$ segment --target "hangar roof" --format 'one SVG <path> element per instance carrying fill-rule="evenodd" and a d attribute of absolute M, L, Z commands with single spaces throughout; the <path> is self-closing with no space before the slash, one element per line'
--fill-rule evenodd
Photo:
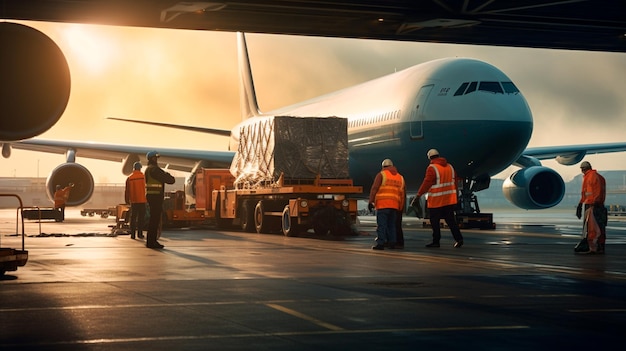
<path fill-rule="evenodd" d="M 564 49 L 616 52 L 626 52 L 626 1 L 620 0 L 386 0 L 282 0 L 214 1 L 134 0 L 1 0 L 0 18 L 11 19 L 102 24 L 221 31 L 230 31 L 393 40 Z"/>

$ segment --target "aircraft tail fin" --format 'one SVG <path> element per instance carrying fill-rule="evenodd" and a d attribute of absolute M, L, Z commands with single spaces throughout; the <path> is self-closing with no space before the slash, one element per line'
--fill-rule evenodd
<path fill-rule="evenodd" d="M 248 118 L 261 115 L 258 105 L 252 75 L 251 68 L 245 36 L 245 34 L 241 32 L 237 32 L 238 46 L 239 79 L 240 81 L 240 105 L 242 116 L 242 120 L 248 119 Z"/>

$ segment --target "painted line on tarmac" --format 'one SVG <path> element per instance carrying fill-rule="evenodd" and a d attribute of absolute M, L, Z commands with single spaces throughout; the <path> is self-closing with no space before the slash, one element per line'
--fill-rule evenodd
<path fill-rule="evenodd" d="M 573 267 L 562 266 L 515 261 L 510 261 L 471 256 L 460 258 L 456 257 L 438 256 L 428 253 L 419 253 L 419 257 L 412 252 L 402 252 L 395 250 L 388 250 L 393 254 L 386 254 L 387 250 L 375 252 L 372 250 L 365 250 L 362 248 L 319 248 L 319 250 L 342 252 L 347 252 L 365 255 L 377 255 L 412 261 L 432 263 L 440 263 L 445 260 L 448 263 L 460 265 L 466 265 L 468 261 L 480 264 L 485 268 L 496 268 L 504 270 L 523 268 L 531 268 L 543 271 L 555 273 L 560 273 L 590 277 L 597 277 L 599 273 L 604 277 L 610 276 L 615 279 L 622 280 L 626 280 L 626 273 L 617 271 L 601 271 L 584 269 Z"/>
<path fill-rule="evenodd" d="M 338 302 L 358 302 L 381 301 L 426 301 L 449 300 L 459 299 L 459 296 L 449 295 L 445 296 L 414 296 L 392 297 L 380 298 L 382 297 L 369 298 L 357 297 L 353 298 L 319 299 L 306 299 L 296 300 L 292 299 L 280 300 L 250 301 L 200 302 L 135 304 L 97 305 L 57 306 L 17 308 L 0 308 L 0 313 L 17 312 L 50 311 L 58 311 L 114 309 L 153 308 L 166 308 L 183 307 L 206 306 L 253 305 L 265 305 L 287 313 L 291 311 L 298 313 L 278 304 L 297 303 Z M 507 298 L 511 299 L 532 297 L 537 298 L 548 298 L 579 297 L 582 295 L 570 294 L 532 294 L 510 295 L 499 295 L 491 294 L 476 296 L 484 298 Z M 330 326 L 328 329 L 333 330 Z M 302 314 L 301 317 L 306 315 Z"/>
<path fill-rule="evenodd" d="M 470 331 L 496 331 L 513 330 L 530 329 L 530 326 L 524 325 L 516 325 L 490 326 L 466 326 L 431 328 L 402 328 L 380 329 L 333 330 L 314 331 L 304 332 L 300 331 L 288 332 L 266 332 L 217 335 L 213 334 L 149 337 L 96 339 L 76 340 L 72 340 L 53 342 L 27 343 L 13 344 L 0 344 L 1 349 L 12 347 L 45 347 L 65 345 L 80 345 L 111 344 L 153 342 L 195 340 L 225 339 L 236 338 L 282 337 L 312 336 L 319 335 L 349 335 L 370 333 L 385 334 L 408 333 L 424 333 L 443 332 Z"/>
<path fill-rule="evenodd" d="M 264 304 L 269 307 L 285 313 L 301 319 L 305 320 L 322 327 L 334 331 L 341 331 L 345 329 L 334 325 L 330 323 L 324 322 L 320 320 L 289 308 L 276 304 Z"/>

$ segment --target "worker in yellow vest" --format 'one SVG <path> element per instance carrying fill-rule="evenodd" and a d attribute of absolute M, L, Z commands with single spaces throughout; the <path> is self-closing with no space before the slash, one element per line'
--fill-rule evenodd
<path fill-rule="evenodd" d="M 151 151 L 146 154 L 148 165 L 145 171 L 146 187 L 146 196 L 150 212 L 150 219 L 147 233 L 146 246 L 150 248 L 162 249 L 164 246 L 157 241 L 157 234 L 161 220 L 164 198 L 164 184 L 174 184 L 175 178 L 167 172 L 160 168 L 157 161 L 160 156 L 156 151 Z"/>

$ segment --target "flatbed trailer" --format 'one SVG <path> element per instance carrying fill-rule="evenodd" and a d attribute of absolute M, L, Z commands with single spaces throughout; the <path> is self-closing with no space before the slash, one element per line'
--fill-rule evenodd
<path fill-rule="evenodd" d="M 60 210 L 56 209 L 52 207 L 30 207 L 22 209 L 22 214 L 23 218 L 30 220 L 53 220 L 56 222 L 62 222 L 61 214 Z"/>
<path fill-rule="evenodd" d="M 316 179 L 280 180 L 275 184 L 248 189 L 229 189 L 225 187 L 212 191 L 212 206 L 214 210 L 218 226 L 235 225 L 248 232 L 266 233 L 279 232 L 286 236 L 293 236 L 312 228 L 316 235 L 348 235 L 354 232 L 357 214 L 357 199 L 349 197 L 362 194 L 362 187 L 354 186 L 351 179 Z"/>

